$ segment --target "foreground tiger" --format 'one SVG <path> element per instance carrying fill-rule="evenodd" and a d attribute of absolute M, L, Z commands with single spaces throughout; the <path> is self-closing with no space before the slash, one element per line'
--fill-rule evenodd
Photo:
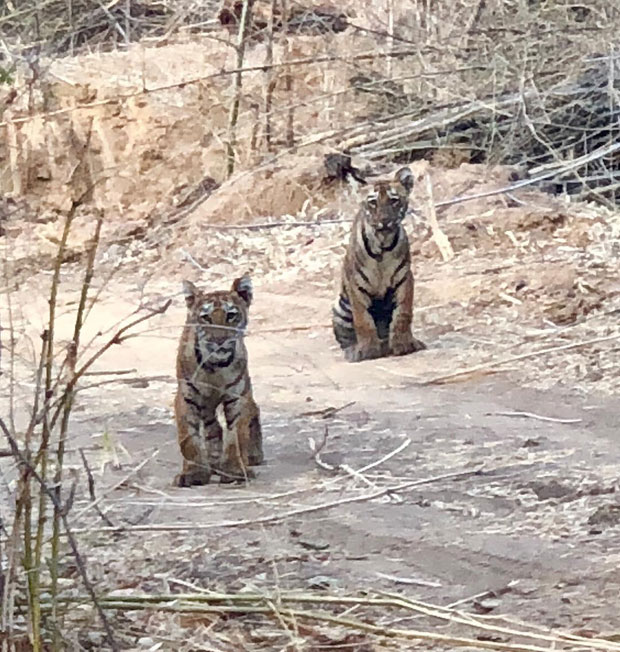
<path fill-rule="evenodd" d="M 333 329 L 336 340 L 344 351 L 346 359 L 352 362 L 392 355 L 404 355 L 425 348 L 424 344 L 413 337 L 411 331 L 414 285 L 409 244 L 402 222 L 406 214 L 409 196 L 413 185 L 413 175 L 407 167 L 397 171 L 393 180 L 376 183 L 363 202 L 353 224 L 349 243 L 344 260 L 340 293 L 333 310 Z"/>
<path fill-rule="evenodd" d="M 182 472 L 175 478 L 175 484 L 181 487 L 208 484 L 213 469 L 218 472 L 222 482 L 253 477 L 253 473 L 247 466 L 260 464 L 263 460 L 262 439 L 259 409 L 253 398 L 248 368 L 248 356 L 243 337 L 248 321 L 248 310 L 253 297 L 250 277 L 245 275 L 234 281 L 230 291 L 201 292 L 192 282 L 184 281 L 183 286 L 188 312 L 178 350 L 177 363 L 178 389 L 175 402 L 175 411 L 179 445 L 184 459 Z M 216 416 L 216 408 L 222 404 L 227 426 L 225 436 Z"/>

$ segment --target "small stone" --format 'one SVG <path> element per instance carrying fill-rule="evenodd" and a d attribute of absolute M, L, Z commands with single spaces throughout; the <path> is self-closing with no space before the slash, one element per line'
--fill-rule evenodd
<path fill-rule="evenodd" d="M 155 642 L 152 638 L 148 637 L 141 637 L 137 642 L 138 645 L 143 648 L 151 648 L 155 643 Z"/>
<path fill-rule="evenodd" d="M 620 524 L 620 504 L 610 503 L 600 507 L 588 518 L 587 525 L 599 526 L 590 530 L 590 534 L 599 534 L 595 530 L 600 529 L 604 526 L 614 526 Z"/>

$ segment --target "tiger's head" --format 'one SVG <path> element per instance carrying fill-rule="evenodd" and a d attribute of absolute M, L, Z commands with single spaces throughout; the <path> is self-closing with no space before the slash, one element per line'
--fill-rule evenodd
<path fill-rule="evenodd" d="M 186 324 L 195 330 L 195 349 L 199 364 L 214 367 L 228 366 L 234 359 L 238 344 L 245 332 L 248 322 L 248 314 L 253 295 L 252 284 L 249 275 L 245 274 L 233 282 L 231 290 L 206 292 L 199 290 L 191 281 L 183 281 L 183 289 L 188 310 Z"/>
<path fill-rule="evenodd" d="M 396 172 L 393 179 L 389 181 L 380 181 L 375 184 L 366 197 L 362 204 L 363 219 L 378 238 L 382 239 L 386 236 L 392 236 L 399 229 L 400 225 L 406 214 L 409 198 L 414 182 L 413 174 L 408 167 L 403 167 Z"/>

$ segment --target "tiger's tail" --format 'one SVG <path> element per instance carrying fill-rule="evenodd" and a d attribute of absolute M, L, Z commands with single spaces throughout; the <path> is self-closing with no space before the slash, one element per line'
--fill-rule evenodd
<path fill-rule="evenodd" d="M 348 297 L 342 292 L 332 310 L 332 323 L 335 339 L 343 350 L 355 345 L 357 340 L 354 328 L 352 311 Z"/>

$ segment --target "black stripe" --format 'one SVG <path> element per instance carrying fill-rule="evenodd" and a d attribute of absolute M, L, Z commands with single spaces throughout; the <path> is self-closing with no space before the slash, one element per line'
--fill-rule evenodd
<path fill-rule="evenodd" d="M 393 286 L 393 290 L 395 293 L 398 289 L 404 282 L 407 278 L 407 274 L 406 274 Z"/>
<path fill-rule="evenodd" d="M 201 410 L 201 406 L 197 403 L 191 399 L 186 397 L 187 396 L 183 396 L 183 400 L 188 404 L 192 406 L 197 410 L 199 411 Z"/>
<path fill-rule="evenodd" d="M 212 367 L 224 368 L 229 366 L 234 362 L 236 349 L 232 349 L 229 355 L 225 360 L 221 361 L 219 361 L 213 364 Z"/>
<path fill-rule="evenodd" d="M 240 414 L 235 414 L 232 418 L 228 418 L 227 416 L 227 424 L 229 428 L 232 428 L 239 415 Z"/>
<path fill-rule="evenodd" d="M 226 384 L 225 387 L 226 389 L 230 389 L 230 388 L 238 383 L 243 377 L 246 371 L 245 367 L 232 382 Z"/>
<path fill-rule="evenodd" d="M 251 393 L 251 383 L 249 380 L 249 376 L 246 376 L 246 378 L 244 384 L 243 389 L 239 392 L 240 396 L 245 396 Z"/>
<path fill-rule="evenodd" d="M 352 323 L 352 313 L 347 314 L 343 314 L 339 312 L 335 309 L 333 309 L 333 316 L 334 318 L 347 323 Z"/>
<path fill-rule="evenodd" d="M 372 258 L 379 261 L 382 257 L 382 253 L 376 254 L 373 252 L 367 237 L 366 230 L 362 225 L 362 238 L 365 250 L 368 255 Z"/>
<path fill-rule="evenodd" d="M 344 316 L 334 312 L 333 315 L 333 321 L 337 322 L 344 327 L 349 327 L 348 325 L 352 324 L 353 322 L 352 316 Z"/>
<path fill-rule="evenodd" d="M 391 244 L 387 247 L 382 247 L 382 251 L 385 252 L 390 252 L 394 250 L 400 240 L 401 233 L 401 229 L 399 228 Z"/>
<path fill-rule="evenodd" d="M 349 300 L 341 295 L 340 294 L 339 301 L 339 306 L 342 311 L 346 313 L 351 313 L 351 309 Z"/>
<path fill-rule="evenodd" d="M 196 360 L 198 366 L 202 368 L 204 365 L 204 359 L 202 353 L 200 349 L 198 338 L 196 337 L 194 344 L 194 352 Z"/>
<path fill-rule="evenodd" d="M 191 381 L 187 380 L 185 380 L 187 387 L 195 393 L 197 394 L 201 394 L 200 393 L 198 389 Z"/>
<path fill-rule="evenodd" d="M 358 263 L 356 263 L 355 268 L 356 271 L 368 285 L 370 282 L 367 276 L 363 270 L 361 265 Z"/>
<path fill-rule="evenodd" d="M 391 281 L 391 285 L 394 283 L 397 276 L 403 269 L 403 268 L 408 267 L 409 262 L 406 257 L 404 257 L 399 264 L 395 270 L 392 275 Z"/>
<path fill-rule="evenodd" d="M 370 299 L 372 300 L 372 299 L 374 295 L 370 292 L 364 288 L 358 285 L 358 289 Z"/>

